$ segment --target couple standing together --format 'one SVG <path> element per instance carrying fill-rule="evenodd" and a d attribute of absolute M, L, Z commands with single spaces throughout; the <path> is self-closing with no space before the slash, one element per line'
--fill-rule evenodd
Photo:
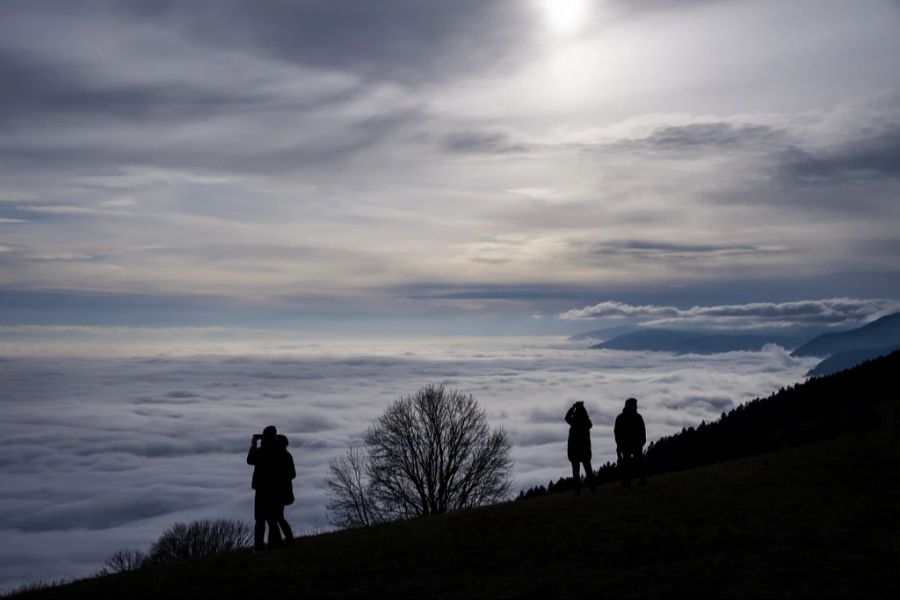
<path fill-rule="evenodd" d="M 622 412 L 615 420 L 614 433 L 617 449 L 618 465 L 622 475 L 622 486 L 628 486 L 634 473 L 639 473 L 641 484 L 647 483 L 643 465 L 643 447 L 646 442 L 646 431 L 642 417 L 637 411 L 637 399 L 628 398 Z M 576 494 L 580 493 L 581 482 L 580 467 L 584 466 L 587 482 L 592 492 L 595 488 L 595 479 L 591 464 L 591 450 L 590 431 L 592 423 L 582 401 L 578 401 L 566 413 L 565 420 L 570 426 L 567 453 L 571 463 Z"/>
<path fill-rule="evenodd" d="M 268 525 L 268 548 L 272 549 L 293 544 L 293 531 L 283 515 L 285 506 L 294 502 L 293 487 L 292 480 L 297 476 L 292 456 L 287 450 L 288 440 L 286 436 L 277 434 L 276 426 L 267 426 L 261 434 L 253 434 L 246 462 L 254 467 L 251 486 L 256 491 L 254 506 L 255 527 L 254 532 L 254 550 L 265 550 L 265 530 Z"/>

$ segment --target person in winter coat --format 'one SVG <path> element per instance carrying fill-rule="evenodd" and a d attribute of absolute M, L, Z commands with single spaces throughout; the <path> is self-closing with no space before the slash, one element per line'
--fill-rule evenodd
<path fill-rule="evenodd" d="M 644 422 L 641 416 L 637 411 L 637 399 L 629 398 L 626 402 L 622 413 L 616 418 L 614 430 L 619 465 L 622 475 L 622 486 L 629 486 L 632 477 L 635 473 L 639 474 L 641 485 L 647 484 L 643 461 L 643 447 L 646 442 L 646 431 Z"/>
<path fill-rule="evenodd" d="M 262 550 L 266 548 L 265 541 L 266 526 L 268 526 L 268 548 L 272 549 L 282 546 L 282 541 L 278 524 L 278 515 L 283 512 L 281 474 L 283 462 L 282 458 L 283 452 L 277 442 L 277 429 L 273 426 L 267 426 L 262 433 L 253 435 L 246 463 L 254 467 L 251 486 L 255 490 L 254 515 L 255 522 L 254 537 L 254 550 Z"/>
<path fill-rule="evenodd" d="M 286 545 L 293 545 L 294 539 L 292 530 L 284 515 L 285 506 L 294 503 L 293 485 L 292 481 L 296 476 L 296 472 L 294 463 L 291 453 L 287 450 L 289 443 L 288 438 L 284 435 L 278 434 L 276 440 L 281 451 L 280 458 L 280 499 L 276 519 L 283 535 L 284 539 Z"/>
<path fill-rule="evenodd" d="M 578 401 L 570 407 L 565 416 L 565 421 L 570 425 L 568 440 L 567 454 L 572 467 L 573 478 L 575 486 L 575 493 L 579 495 L 581 487 L 580 466 L 584 466 L 586 478 L 592 492 L 595 488 L 595 482 L 591 462 L 592 455 L 591 450 L 590 431 L 592 423 L 582 401 Z"/>

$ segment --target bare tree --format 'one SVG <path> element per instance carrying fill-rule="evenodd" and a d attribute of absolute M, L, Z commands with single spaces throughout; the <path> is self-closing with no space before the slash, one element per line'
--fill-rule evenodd
<path fill-rule="evenodd" d="M 147 564 L 147 556 L 144 552 L 134 549 L 120 549 L 115 552 L 104 561 L 104 566 L 98 574 L 111 574 L 135 570 Z"/>
<path fill-rule="evenodd" d="M 218 519 L 194 521 L 189 524 L 177 523 L 162 533 L 160 537 L 151 546 L 148 558 L 149 563 L 161 563 L 194 558 L 247 547 L 252 543 L 252 529 L 245 523 L 236 520 Z"/>
<path fill-rule="evenodd" d="M 344 456 L 332 459 L 329 464 L 330 475 L 324 480 L 329 491 L 330 499 L 327 507 L 333 523 L 341 527 L 348 527 L 370 525 L 382 520 L 381 512 L 375 504 L 375 498 L 367 474 L 367 456 L 360 448 L 350 448 Z"/>
<path fill-rule="evenodd" d="M 413 395 L 395 401 L 364 435 L 366 450 L 350 450 L 343 458 L 332 461 L 325 481 L 332 498 L 329 505 L 332 520 L 340 526 L 359 526 L 385 520 L 430 515 L 497 502 L 508 497 L 512 462 L 509 455 L 511 445 L 503 429 L 489 429 L 485 412 L 472 397 L 440 386 L 426 386 Z"/>

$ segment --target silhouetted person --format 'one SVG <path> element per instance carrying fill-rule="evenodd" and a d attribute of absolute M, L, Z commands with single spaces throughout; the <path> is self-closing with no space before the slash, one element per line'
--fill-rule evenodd
<path fill-rule="evenodd" d="M 283 452 L 277 442 L 277 429 L 273 426 L 267 426 L 261 435 L 253 435 L 247 458 L 247 463 L 254 466 L 252 481 L 252 487 L 255 491 L 254 514 L 255 523 L 254 538 L 254 550 L 265 550 L 265 531 L 268 524 L 268 548 L 276 548 L 282 545 L 281 537 L 278 526 L 278 516 L 283 513 L 282 493 L 283 491 L 282 478 Z"/>
<path fill-rule="evenodd" d="M 279 434 L 276 439 L 280 450 L 280 472 L 279 476 L 280 484 L 280 505 L 277 515 L 277 521 L 283 535 L 284 539 L 286 545 L 292 545 L 294 541 L 293 533 L 291 528 L 284 515 L 284 507 L 294 502 L 293 486 L 292 482 L 296 475 L 295 465 L 291 453 L 287 450 L 289 443 L 288 438 L 284 435 Z"/>
<path fill-rule="evenodd" d="M 622 486 L 630 485 L 631 478 L 637 472 L 640 477 L 641 484 L 646 484 L 646 477 L 643 462 L 643 447 L 646 442 L 646 433 L 644 421 L 637 411 L 637 400 L 633 398 L 628 398 L 625 403 L 622 413 L 616 417 L 614 432 L 620 469 L 622 473 Z"/>
<path fill-rule="evenodd" d="M 592 424 L 583 403 L 579 401 L 572 405 L 566 414 L 565 421 L 570 425 L 567 452 L 568 458 L 571 463 L 576 495 L 580 493 L 581 484 L 580 471 L 580 465 L 584 466 L 587 481 L 592 492 L 595 489 L 595 484 L 591 462 L 592 455 L 591 450 L 590 431 Z"/>

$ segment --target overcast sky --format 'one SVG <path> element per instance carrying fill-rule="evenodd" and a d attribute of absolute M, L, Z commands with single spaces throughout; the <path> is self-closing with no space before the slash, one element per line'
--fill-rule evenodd
<path fill-rule="evenodd" d="M 881 304 L 900 297 L 900 60 L 900 4 L 895 1 L 835 1 L 483 0 L 133 1 L 28 1 L 0 3 L 0 304 L 3 325 L 39 324 L 356 327 L 373 322 L 410 330 L 573 331 L 597 304 L 689 308 L 850 298 Z"/>

